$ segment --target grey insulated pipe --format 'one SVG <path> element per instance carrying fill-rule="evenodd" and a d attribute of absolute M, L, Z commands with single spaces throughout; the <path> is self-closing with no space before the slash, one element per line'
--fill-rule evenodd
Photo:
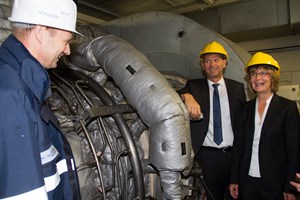
<path fill-rule="evenodd" d="M 188 111 L 178 95 L 169 84 L 165 78 L 148 60 L 145 56 L 133 46 L 124 40 L 111 35 L 105 35 L 86 42 L 75 45 L 72 49 L 72 53 L 69 59 L 72 64 L 78 66 L 84 66 L 90 69 L 98 69 L 100 66 L 112 78 L 121 90 L 131 106 L 136 109 L 143 122 L 150 128 L 150 144 L 149 155 L 150 163 L 159 171 L 164 171 L 181 172 L 187 176 L 192 166 L 194 156 L 192 149 L 190 135 Z"/>

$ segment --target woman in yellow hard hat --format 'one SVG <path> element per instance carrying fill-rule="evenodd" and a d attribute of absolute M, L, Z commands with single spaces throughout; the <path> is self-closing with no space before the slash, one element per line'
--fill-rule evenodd
<path fill-rule="evenodd" d="M 256 98 L 246 103 L 243 109 L 241 122 L 243 135 L 235 138 L 234 147 L 235 156 L 233 160 L 230 190 L 231 195 L 236 199 L 240 194 L 244 200 L 262 199 L 275 200 L 280 200 L 285 199 L 291 200 L 296 199 L 294 189 L 289 182 L 295 179 L 295 173 L 299 171 L 300 157 L 299 141 L 300 141 L 299 126 L 300 118 L 296 102 L 286 99 L 277 95 L 280 71 L 280 67 L 277 61 L 271 56 L 265 53 L 259 52 L 252 56 L 245 69 L 247 73 L 249 86 L 254 93 L 256 93 Z"/>
<path fill-rule="evenodd" d="M 259 74 L 254 73 L 259 69 L 265 69 L 264 72 L 265 72 L 271 76 L 271 91 L 269 92 L 273 93 L 278 91 L 279 80 L 280 76 L 280 67 L 277 61 L 271 56 L 265 53 L 259 52 L 258 52 L 250 59 L 246 67 L 245 68 L 246 73 L 248 74 L 249 79 L 249 88 L 253 91 L 251 92 L 257 93 L 256 89 L 255 91 L 256 85 L 251 83 L 258 79 L 251 79 L 252 78 L 257 77 Z M 264 73 L 260 75 L 262 77 L 261 75 L 265 74 Z"/>

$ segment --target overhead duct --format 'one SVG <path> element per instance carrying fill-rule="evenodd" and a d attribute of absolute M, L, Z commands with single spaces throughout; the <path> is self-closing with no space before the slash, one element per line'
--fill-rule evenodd
<path fill-rule="evenodd" d="M 184 15 L 192 19 L 193 19 L 199 23 L 211 28 L 224 36 L 237 42 L 250 41 L 295 35 L 300 33 L 299 22 L 300 24 L 300 16 L 299 12 L 300 4 L 299 0 L 254 0 L 242 1 L 238 0 L 233 3 L 226 6 L 219 7 L 215 6 L 213 9 L 209 9 L 198 12 L 188 13 Z"/>

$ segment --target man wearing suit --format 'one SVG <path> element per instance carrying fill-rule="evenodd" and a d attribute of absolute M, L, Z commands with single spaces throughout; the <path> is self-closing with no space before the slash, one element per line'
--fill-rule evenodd
<path fill-rule="evenodd" d="M 233 157 L 230 190 L 231 195 L 235 198 L 241 195 L 244 200 L 262 199 L 263 200 L 295 200 L 295 190 L 289 183 L 295 179 L 295 173 L 299 172 L 300 156 L 300 147 L 299 143 L 300 139 L 300 121 L 299 114 L 296 102 L 284 98 L 277 95 L 279 80 L 280 66 L 274 58 L 267 54 L 258 51 L 250 60 L 245 69 L 248 75 L 248 79 L 251 90 L 255 92 L 256 97 L 244 105 L 242 112 L 242 126 L 243 132 L 242 137 L 237 137 L 234 143 L 233 149 L 234 155 L 239 155 Z"/>
<path fill-rule="evenodd" d="M 200 54 L 200 63 L 207 78 L 188 80 L 185 87 L 178 92 L 185 103 L 190 114 L 191 119 L 191 135 L 193 148 L 197 158 L 202 166 L 203 177 L 207 188 L 207 199 L 224 200 L 228 195 L 229 174 L 231 154 L 231 150 L 234 138 L 240 131 L 235 121 L 239 118 L 239 113 L 241 105 L 246 101 L 245 93 L 243 84 L 233 80 L 223 78 L 223 74 L 227 64 L 228 55 L 223 46 L 215 41 L 213 41 L 204 47 Z M 221 114 L 220 120 L 215 118 Z M 192 120 L 201 118 L 200 116 L 204 117 L 200 120 Z M 216 94 L 218 97 L 214 98 Z"/>

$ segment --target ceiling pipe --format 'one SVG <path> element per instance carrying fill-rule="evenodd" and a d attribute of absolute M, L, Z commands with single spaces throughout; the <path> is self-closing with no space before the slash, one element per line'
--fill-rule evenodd
<path fill-rule="evenodd" d="M 172 6 L 176 6 L 178 5 L 170 0 L 165 0 L 163 1 L 171 5 Z"/>
<path fill-rule="evenodd" d="M 167 12 L 171 12 L 177 14 L 183 14 L 196 11 L 199 10 L 203 10 L 212 7 L 212 5 L 205 3 L 194 3 L 189 6 L 186 6 L 178 8 L 171 9 Z M 214 1 L 213 7 L 219 6 L 223 6 L 225 5 L 239 2 L 241 0 L 217 0 L 219 1 L 211 0 L 203 0 L 203 2 L 208 1 L 206 2 L 213 1 Z"/>
<path fill-rule="evenodd" d="M 213 5 L 215 2 L 215 0 L 202 0 L 208 5 Z"/>

